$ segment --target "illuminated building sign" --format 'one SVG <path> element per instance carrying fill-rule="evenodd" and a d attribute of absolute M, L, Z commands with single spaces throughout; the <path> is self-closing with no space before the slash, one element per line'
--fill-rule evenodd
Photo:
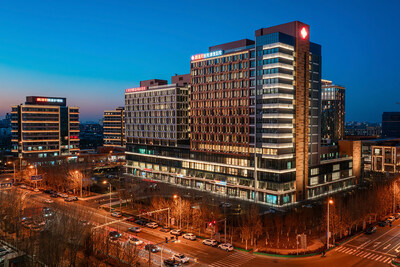
<path fill-rule="evenodd" d="M 35 101 L 40 102 L 56 103 L 63 103 L 64 101 L 63 99 L 55 98 L 41 98 L 39 97 L 35 99 L 37 100 Z"/>
<path fill-rule="evenodd" d="M 222 49 L 217 51 L 201 54 L 193 55 L 191 58 L 192 62 L 194 60 L 199 60 L 208 58 L 212 57 L 221 56 L 223 53 Z"/>
<path fill-rule="evenodd" d="M 301 31 L 300 32 L 300 33 L 302 37 L 302 39 L 306 39 L 306 38 L 308 34 L 306 27 L 302 27 Z"/>
<path fill-rule="evenodd" d="M 125 93 L 129 93 L 134 92 L 143 91 L 147 90 L 147 87 L 136 87 L 138 88 L 133 88 L 127 89 L 126 88 Z"/>

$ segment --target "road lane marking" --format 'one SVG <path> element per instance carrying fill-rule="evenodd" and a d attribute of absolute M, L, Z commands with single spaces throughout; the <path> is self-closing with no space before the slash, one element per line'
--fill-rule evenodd
<path fill-rule="evenodd" d="M 374 248 L 380 244 L 382 242 L 374 242 L 373 248 L 374 246 Z"/>
<path fill-rule="evenodd" d="M 358 249 L 365 247 L 365 246 L 371 242 L 371 240 L 369 240 L 365 242 L 359 246 L 358 245 Z"/>
<path fill-rule="evenodd" d="M 382 249 L 385 250 L 392 244 L 389 244 Z"/>
<path fill-rule="evenodd" d="M 371 253 L 366 253 L 366 254 L 361 257 L 364 257 L 365 258 L 371 255 Z"/>
<path fill-rule="evenodd" d="M 383 257 L 381 256 L 380 256 L 374 260 L 379 261 L 381 257 L 382 258 Z"/>
<path fill-rule="evenodd" d="M 396 253 L 399 253 L 400 251 L 400 245 L 398 246 L 394 249 Z"/>

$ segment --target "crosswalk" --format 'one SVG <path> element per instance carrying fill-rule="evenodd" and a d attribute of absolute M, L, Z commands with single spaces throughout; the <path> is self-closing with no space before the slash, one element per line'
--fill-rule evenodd
<path fill-rule="evenodd" d="M 228 256 L 209 265 L 209 266 L 216 267 L 236 267 L 242 265 L 255 258 L 257 257 L 247 253 L 236 252 L 232 252 L 231 255 Z"/>
<path fill-rule="evenodd" d="M 342 246 L 338 248 L 337 247 L 336 251 L 342 253 L 350 254 L 351 255 L 360 257 L 384 263 L 386 263 L 390 264 L 391 260 L 392 262 L 393 257 L 388 256 L 377 253 L 370 252 L 361 250 L 359 250 L 343 246 Z"/>

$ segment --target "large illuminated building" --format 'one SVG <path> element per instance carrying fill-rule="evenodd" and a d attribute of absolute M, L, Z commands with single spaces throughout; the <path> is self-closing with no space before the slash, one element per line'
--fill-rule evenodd
<path fill-rule="evenodd" d="M 181 103 L 190 107 L 190 125 L 189 146 L 177 144 L 174 148 L 149 140 L 130 146 L 130 134 L 128 129 L 127 169 L 129 175 L 157 180 L 218 194 L 279 206 L 286 205 L 351 187 L 356 182 L 352 172 L 351 157 L 326 161 L 320 161 L 321 142 L 320 138 L 321 86 L 321 46 L 309 41 L 309 26 L 297 21 L 289 23 L 256 30 L 254 40 L 245 39 L 210 47 L 208 53 L 193 55 L 190 62 L 191 72 L 190 98 L 188 104 Z M 132 102 L 155 101 L 133 93 L 128 90 L 125 95 L 127 112 L 127 127 L 137 128 L 137 135 L 145 135 L 147 130 L 157 126 L 160 114 L 169 111 L 162 111 L 154 117 L 142 119 L 143 126 L 132 121 L 138 117 L 127 108 Z M 175 113 L 179 112 L 177 105 L 170 107 Z M 152 92 L 146 87 L 143 91 Z M 144 111 L 153 112 L 144 107 Z"/>
<path fill-rule="evenodd" d="M 104 146 L 119 147 L 124 147 L 126 139 L 125 138 L 125 114 L 124 107 L 119 107 L 114 110 L 105 110 L 103 120 L 103 142 Z"/>
<path fill-rule="evenodd" d="M 345 87 L 338 85 L 332 83 L 334 82 L 327 80 L 322 80 L 321 97 L 322 104 L 321 117 L 321 131 L 322 143 L 325 145 L 329 145 L 338 144 L 338 141 L 344 139 L 345 131 Z"/>
<path fill-rule="evenodd" d="M 79 107 L 66 107 L 66 98 L 34 96 L 27 96 L 25 104 L 12 106 L 12 151 L 17 157 L 26 158 L 44 158 L 64 155 L 75 154 L 79 149 Z"/>

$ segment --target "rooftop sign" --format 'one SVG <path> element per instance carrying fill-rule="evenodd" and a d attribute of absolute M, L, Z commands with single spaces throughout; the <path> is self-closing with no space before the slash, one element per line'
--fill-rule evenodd
<path fill-rule="evenodd" d="M 217 51 L 201 54 L 193 55 L 191 58 L 192 61 L 197 60 L 205 59 L 208 58 L 212 57 L 221 56 L 223 53 L 222 49 Z"/>
<path fill-rule="evenodd" d="M 142 91 L 146 91 L 147 89 L 147 87 L 138 87 L 136 88 L 130 88 L 125 90 L 125 93 L 129 93 Z"/>
<path fill-rule="evenodd" d="M 36 98 L 37 103 L 38 102 L 42 102 L 57 103 L 63 103 L 64 101 L 64 99 L 60 98 L 47 98 L 40 97 Z"/>

